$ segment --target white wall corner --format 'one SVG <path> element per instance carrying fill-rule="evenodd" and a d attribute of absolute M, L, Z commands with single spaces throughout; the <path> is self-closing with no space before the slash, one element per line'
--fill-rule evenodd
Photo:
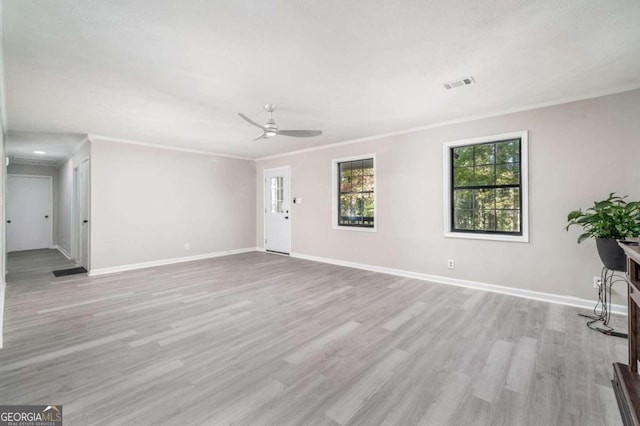
<path fill-rule="evenodd" d="M 71 260 L 71 256 L 69 252 L 66 249 L 59 245 L 55 244 L 52 248 L 57 250 L 69 260 Z"/>
<path fill-rule="evenodd" d="M 4 38 L 2 28 L 2 19 L 4 12 L 1 2 L 0 4 L 0 119 L 2 123 L 2 131 L 6 133 L 8 128 L 6 110 L 6 105 L 5 96 L 6 92 L 5 81 L 4 48 Z"/>

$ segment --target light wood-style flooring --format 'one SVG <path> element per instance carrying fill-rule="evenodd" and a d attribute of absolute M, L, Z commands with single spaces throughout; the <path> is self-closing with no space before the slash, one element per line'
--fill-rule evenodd
<path fill-rule="evenodd" d="M 55 278 L 50 270 L 73 266 L 53 249 L 9 254 L 4 348 L 0 352 L 0 404 L 62 404 L 65 424 L 353 425 L 621 425 L 611 385 L 612 361 L 626 361 L 627 341 L 588 330 L 575 308 L 262 253 L 250 253 L 90 278 L 84 275 Z M 614 317 L 615 327 L 624 329 L 625 317 Z"/>

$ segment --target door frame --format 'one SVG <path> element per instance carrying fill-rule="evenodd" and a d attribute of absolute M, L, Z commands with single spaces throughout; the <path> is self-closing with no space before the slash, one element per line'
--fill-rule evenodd
<path fill-rule="evenodd" d="M 44 175 L 36 175 L 14 174 L 7 174 L 7 189 L 9 186 L 9 182 L 10 178 L 15 177 L 31 178 L 42 179 L 47 179 L 49 183 L 49 201 L 48 205 L 49 213 L 48 235 L 49 245 L 48 249 L 53 249 L 53 221 L 55 220 L 55 216 L 53 210 L 53 199 L 54 195 L 53 190 L 53 177 Z M 5 230 L 7 224 L 5 219 Z M 9 252 L 8 247 L 5 251 Z M 6 233 L 5 238 L 6 240 Z"/>
<path fill-rule="evenodd" d="M 263 169 L 263 174 L 262 185 L 263 195 L 262 199 L 263 205 L 262 213 L 263 221 L 263 237 L 262 242 L 265 252 L 267 252 L 267 248 L 265 242 L 267 234 L 266 211 L 267 206 L 266 199 L 267 194 L 266 187 L 266 173 L 281 170 L 288 170 L 288 181 L 287 183 L 289 199 L 289 217 L 288 221 L 289 239 L 289 255 L 293 252 L 292 241 L 292 220 L 293 204 L 292 200 L 293 198 L 291 188 L 292 190 L 292 181 L 291 166 L 289 165 L 278 167 Z M 269 253 L 275 254 L 279 254 L 281 253 L 269 251 Z"/>
<path fill-rule="evenodd" d="M 91 169 L 90 156 L 86 156 L 75 165 L 72 170 L 73 177 L 72 188 L 71 223 L 71 253 L 73 261 L 78 265 L 78 238 L 80 238 L 82 222 L 79 217 L 77 185 L 77 180 L 79 168 L 86 162 L 88 163 L 89 171 L 86 178 L 86 195 L 88 223 L 87 236 L 87 250 L 86 269 L 90 272 L 91 248 L 91 184 Z"/>

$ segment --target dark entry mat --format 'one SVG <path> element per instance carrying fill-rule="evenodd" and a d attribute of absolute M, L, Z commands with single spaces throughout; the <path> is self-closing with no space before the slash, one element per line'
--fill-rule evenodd
<path fill-rule="evenodd" d="M 88 271 L 83 267 L 76 267 L 74 268 L 65 269 L 61 270 L 57 270 L 53 271 L 54 277 L 58 277 L 77 274 L 85 273 Z"/>

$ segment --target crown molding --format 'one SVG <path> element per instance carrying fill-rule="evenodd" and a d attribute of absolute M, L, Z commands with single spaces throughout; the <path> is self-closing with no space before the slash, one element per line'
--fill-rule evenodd
<path fill-rule="evenodd" d="M 17 157 L 9 156 L 9 165 L 22 165 L 43 167 L 47 167 L 58 168 L 61 163 L 57 160 L 48 160 L 40 158 L 22 157 Z"/>
<path fill-rule="evenodd" d="M 90 135 L 86 135 L 84 140 L 74 148 L 74 150 L 66 156 L 63 160 L 59 161 L 56 167 L 59 167 L 65 163 L 84 147 L 84 145 L 90 141 L 89 136 Z"/>
<path fill-rule="evenodd" d="M 403 135 L 446 126 L 474 121 L 543 108 L 575 102 L 622 93 L 640 89 L 639 85 L 632 85 L 606 91 L 597 92 L 586 95 L 579 96 L 523 106 L 476 115 L 424 125 L 400 131 L 374 135 L 331 144 L 324 145 L 276 154 L 255 159 L 256 162 L 287 156 L 327 149 L 390 137 Z"/>
<path fill-rule="evenodd" d="M 228 158 L 249 161 L 255 161 L 255 159 L 253 158 L 224 154 L 178 147 L 145 142 L 121 138 L 107 136 L 94 134 L 88 134 L 88 140 L 92 142 L 99 140 L 103 141 L 127 144 L 174 151 L 196 154 Z"/>

